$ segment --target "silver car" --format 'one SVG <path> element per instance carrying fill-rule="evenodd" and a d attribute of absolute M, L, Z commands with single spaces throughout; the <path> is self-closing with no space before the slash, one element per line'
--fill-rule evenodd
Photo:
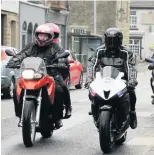
<path fill-rule="evenodd" d="M 19 77 L 19 69 L 14 69 L 6 68 L 6 65 L 8 62 L 12 57 L 13 56 L 9 56 L 5 53 L 6 49 L 12 50 L 11 51 L 15 54 L 16 54 L 20 52 L 16 49 L 12 47 L 2 46 L 1 47 L 1 93 L 7 98 L 12 98 L 13 96 L 13 92 L 15 89 L 16 82 L 18 77 Z"/>

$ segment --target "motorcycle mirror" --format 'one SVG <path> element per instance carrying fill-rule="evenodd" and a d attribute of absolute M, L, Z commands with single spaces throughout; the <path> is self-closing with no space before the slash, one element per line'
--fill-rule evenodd
<path fill-rule="evenodd" d="M 13 52 L 11 50 L 7 49 L 6 48 L 5 53 L 9 56 L 15 56 Z"/>
<path fill-rule="evenodd" d="M 153 61 L 151 59 L 145 58 L 145 61 L 148 62 L 153 63 Z"/>
<path fill-rule="evenodd" d="M 91 51 L 96 51 L 92 48 L 90 48 Z"/>
<path fill-rule="evenodd" d="M 153 70 L 154 68 L 153 64 L 150 64 L 148 67 L 149 70 Z"/>

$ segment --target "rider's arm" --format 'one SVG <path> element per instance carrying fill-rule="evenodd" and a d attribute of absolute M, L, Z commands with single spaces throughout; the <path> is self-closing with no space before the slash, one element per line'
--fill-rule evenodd
<path fill-rule="evenodd" d="M 13 58 L 18 58 L 21 63 L 22 61 L 22 60 L 30 55 L 32 46 L 33 46 L 33 43 L 30 43 L 26 45 L 25 48 L 23 48 L 17 55 L 16 53 L 16 57 L 15 55 L 11 60 L 15 59 Z"/>
<path fill-rule="evenodd" d="M 54 48 L 55 52 L 56 55 L 54 56 L 57 56 L 62 53 L 65 52 L 63 48 L 57 44 L 55 43 L 53 43 L 52 46 Z"/>
<path fill-rule="evenodd" d="M 65 52 L 63 48 L 57 44 L 54 43 L 53 45 L 55 52 L 55 58 L 60 54 L 64 52 Z M 68 62 L 68 58 L 62 58 L 61 60 L 59 59 L 60 60 L 59 63 L 65 63 L 66 65 L 70 64 Z"/>
<path fill-rule="evenodd" d="M 87 72 L 87 81 L 92 81 L 94 77 L 96 68 L 100 63 L 100 50 L 98 50 L 93 54 L 92 58 L 91 56 L 88 63 Z"/>
<path fill-rule="evenodd" d="M 135 64 L 135 58 L 133 52 L 132 52 L 127 49 L 127 53 L 126 51 L 127 55 L 127 60 L 128 74 L 128 81 L 130 82 L 131 86 L 131 87 L 135 87 L 137 84 L 137 72 Z"/>

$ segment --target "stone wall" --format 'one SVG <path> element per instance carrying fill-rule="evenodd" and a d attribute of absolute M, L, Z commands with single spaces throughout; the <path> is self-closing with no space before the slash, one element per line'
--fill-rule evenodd
<path fill-rule="evenodd" d="M 129 0 L 127 1 L 121 1 L 123 2 L 118 1 L 117 4 L 117 11 L 118 13 L 116 20 L 116 26 L 120 28 L 123 33 L 124 37 L 123 43 L 127 46 L 129 45 L 129 36 L 130 20 L 130 2 Z M 123 10 L 121 10 L 121 13 L 119 12 L 118 11 L 120 11 L 120 8 L 123 8 Z"/>
<path fill-rule="evenodd" d="M 4 32 L 4 45 L 6 46 L 10 46 L 14 45 L 14 47 L 18 49 L 19 47 L 19 38 L 18 40 L 19 36 L 19 28 L 18 15 L 15 13 L 10 12 L 2 10 L 1 9 L 1 14 L 5 15 L 4 22 L 4 30 L 3 28 Z M 15 32 L 13 32 L 14 36 L 12 36 L 13 40 L 12 38 L 12 45 L 11 42 L 11 21 L 15 22 Z"/>
<path fill-rule="evenodd" d="M 96 18 L 97 24 L 96 33 L 102 35 L 107 28 L 112 27 L 119 27 L 122 31 L 124 34 L 124 44 L 127 45 L 128 45 L 129 41 L 129 19 L 130 19 L 129 15 L 130 9 L 130 5 L 129 0 L 127 1 L 97 1 L 96 3 L 97 9 Z M 86 28 L 93 33 L 94 31 L 94 1 L 69 1 L 70 7 L 71 7 L 70 14 L 68 20 L 68 31 L 71 31 L 71 28 L 80 28 L 84 27 Z M 124 12 L 122 13 L 119 12 L 121 7 L 122 7 Z"/>

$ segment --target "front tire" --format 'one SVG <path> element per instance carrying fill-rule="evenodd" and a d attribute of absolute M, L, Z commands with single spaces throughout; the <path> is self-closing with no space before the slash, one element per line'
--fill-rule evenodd
<path fill-rule="evenodd" d="M 111 115 L 110 111 L 103 111 L 100 113 L 99 120 L 99 137 L 101 150 L 105 153 L 110 153 L 111 151 L 112 146 L 113 142 L 113 138 L 112 127 Z"/>
<path fill-rule="evenodd" d="M 22 130 L 23 141 L 26 147 L 30 147 L 33 146 L 35 140 L 36 130 L 36 123 L 35 125 L 36 117 L 36 113 L 35 104 L 34 100 L 29 100 L 31 101 L 26 101 L 24 105 L 23 115 L 23 119 Z"/>

